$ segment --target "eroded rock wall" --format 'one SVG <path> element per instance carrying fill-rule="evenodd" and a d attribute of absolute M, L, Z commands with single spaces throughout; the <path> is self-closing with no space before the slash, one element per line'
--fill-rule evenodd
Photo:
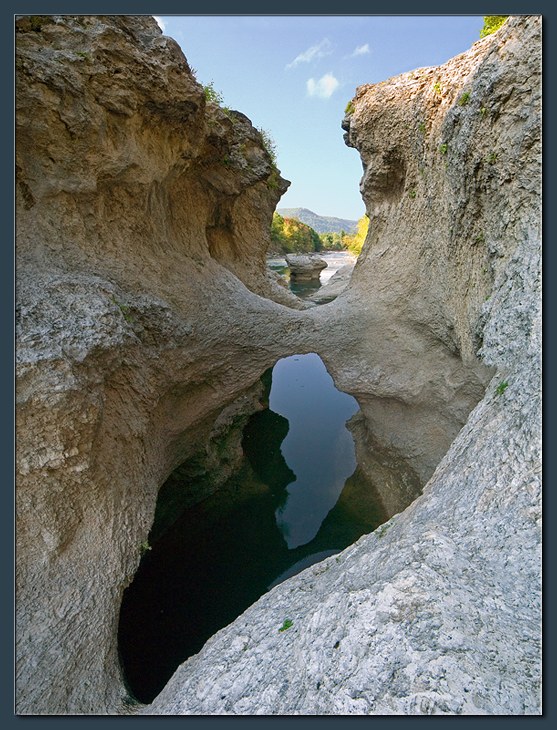
<path fill-rule="evenodd" d="M 343 317 L 344 311 L 357 312 L 342 348 L 343 366 L 338 368 L 338 383 L 359 397 L 371 435 L 410 457 L 422 479 L 427 480 L 468 416 L 471 403 L 479 400 L 496 367 L 516 352 L 531 321 L 523 314 L 520 332 L 515 332 L 518 312 L 528 310 L 527 293 L 509 272 L 523 241 L 539 238 L 540 210 L 540 63 L 537 18 L 509 21 L 503 30 L 440 67 L 418 69 L 381 83 L 359 87 L 351 105 L 353 110 L 343 121 L 346 142 L 360 151 L 364 170 L 360 186 L 370 220 L 367 242 L 354 272 L 352 284 L 333 313 L 321 310 L 316 316 Z M 506 303 L 509 315 L 500 315 L 501 298 L 508 289 L 519 290 L 524 301 Z M 494 356 L 494 344 L 485 342 L 494 330 L 506 333 Z M 334 352 L 329 365 L 336 373 Z"/>
<path fill-rule="evenodd" d="M 266 277 L 265 256 L 272 211 L 287 185 L 273 165 L 259 134 L 244 116 L 207 102 L 175 41 L 164 37 L 152 17 L 110 17 L 21 18 L 17 23 L 17 287 L 18 291 L 17 394 L 17 642 L 17 706 L 19 712 L 111 712 L 126 695 L 117 658 L 116 635 L 121 592 L 132 578 L 152 521 L 157 491 L 174 467 L 205 448 L 222 408 L 239 397 L 289 346 L 285 342 L 299 331 L 298 313 L 262 297 L 262 293 L 298 307 L 297 299 Z"/>
<path fill-rule="evenodd" d="M 116 636 L 121 595 L 134 573 L 153 519 L 157 491 L 175 467 L 200 453 L 230 418 L 250 407 L 250 387 L 277 358 L 296 352 L 319 352 L 341 388 L 357 396 L 364 414 L 356 425 L 360 467 L 378 474 L 386 465 L 373 460 L 373 444 L 392 449 L 392 460 L 404 458 L 409 484 L 432 477 L 421 499 L 385 526 L 344 552 L 276 587 L 181 667 L 146 713 L 239 714 L 539 713 L 539 156 L 539 18 L 516 19 L 442 68 L 418 71 L 357 92 L 347 134 L 364 160 L 363 194 L 372 219 L 369 237 L 348 289 L 332 303 L 305 311 L 265 274 L 264 260 L 272 211 L 285 186 L 248 119 L 207 103 L 178 46 L 147 17 L 19 19 L 17 38 L 18 411 L 17 538 L 17 710 L 25 714 L 131 713 L 118 662 Z M 488 383 L 486 397 L 468 417 Z M 277 632 L 287 617 L 294 626 Z"/>
<path fill-rule="evenodd" d="M 317 322 L 326 323 L 338 349 L 322 353 L 339 386 L 357 395 L 371 436 L 407 456 L 418 472 L 431 477 L 422 495 L 404 511 L 353 546 L 276 587 L 179 668 L 163 692 L 144 713 L 289 714 L 460 714 L 517 715 L 541 713 L 540 590 L 541 367 L 540 268 L 540 87 L 541 18 L 511 18 L 497 33 L 475 44 L 470 51 L 435 69 L 422 69 L 357 91 L 353 114 L 345 122 L 348 142 L 359 148 L 365 168 L 361 189 L 371 218 L 369 236 L 348 290 L 334 302 L 309 313 Z M 467 407 L 486 382 L 485 396 L 468 417 Z M 438 466 L 434 458 L 457 436 Z M 287 631 L 278 631 L 287 617 L 293 624 Z"/>

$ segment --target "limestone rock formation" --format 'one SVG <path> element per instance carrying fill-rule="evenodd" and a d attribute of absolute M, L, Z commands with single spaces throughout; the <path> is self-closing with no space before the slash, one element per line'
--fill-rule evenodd
<path fill-rule="evenodd" d="M 324 304 L 332 301 L 341 294 L 349 284 L 356 261 L 353 261 L 342 266 L 336 271 L 326 284 L 308 298 L 312 302 L 319 304 Z"/>
<path fill-rule="evenodd" d="M 540 18 L 518 17 L 440 68 L 422 69 L 357 91 L 353 113 L 345 119 L 347 141 L 359 150 L 365 166 L 362 191 L 371 220 L 367 240 L 347 289 L 327 306 L 307 309 L 265 272 L 272 212 L 285 186 L 249 119 L 207 102 L 178 46 L 149 17 L 35 17 L 17 20 L 17 401 L 17 712 L 29 714 L 519 714 L 540 712 L 540 70 Z M 374 460 L 374 446 L 402 465 L 404 492 L 384 494 L 402 512 L 346 550 L 279 584 L 183 664 L 151 706 L 140 708 L 130 700 L 118 661 L 117 628 L 122 591 L 132 579 L 154 516 L 157 493 L 174 468 L 200 456 L 212 469 L 215 440 L 254 406 L 254 383 L 280 356 L 318 351 L 339 387 L 355 396 L 363 409 L 354 426 L 360 468 L 374 476 L 389 465 Z M 425 481 L 424 495 L 403 509 Z"/>
<path fill-rule="evenodd" d="M 175 467 L 207 448 L 223 407 L 237 400 L 285 350 L 282 341 L 300 330 L 297 311 L 276 305 L 265 295 L 298 307 L 298 299 L 267 277 L 265 262 L 272 212 L 287 184 L 274 167 L 261 137 L 244 115 L 208 103 L 176 42 L 164 36 L 150 17 L 36 17 L 17 20 L 17 432 L 17 711 L 36 713 L 94 713 L 120 710 L 127 694 L 119 667 L 116 638 L 121 593 L 134 575 L 153 517 L 157 491 Z"/>
<path fill-rule="evenodd" d="M 327 267 L 327 263 L 319 256 L 310 254 L 304 255 L 300 255 L 286 254 L 285 258 L 290 270 L 291 278 L 296 281 L 314 281 L 319 280 L 320 272 Z"/>
<path fill-rule="evenodd" d="M 309 315 L 327 329 L 337 349 L 322 353 L 339 386 L 358 396 L 371 441 L 390 442 L 394 453 L 405 453 L 417 471 L 430 478 L 423 494 L 404 511 L 348 549 L 281 584 L 209 641 L 198 655 L 184 663 L 146 713 L 299 714 L 540 714 L 540 675 L 540 480 L 541 476 L 540 317 L 540 17 L 512 18 L 497 32 L 440 68 L 422 69 L 357 91 L 353 114 L 345 120 L 348 142 L 359 148 L 365 167 L 361 188 L 371 218 L 368 237 L 348 289 L 331 305 L 310 310 Z M 468 403 L 475 385 L 471 370 L 489 381 L 485 395 L 457 435 L 459 404 Z M 432 455 L 457 436 L 437 467 Z M 278 632 L 287 617 L 293 622 L 288 631 Z M 492 371 L 478 369 L 478 356 Z"/>

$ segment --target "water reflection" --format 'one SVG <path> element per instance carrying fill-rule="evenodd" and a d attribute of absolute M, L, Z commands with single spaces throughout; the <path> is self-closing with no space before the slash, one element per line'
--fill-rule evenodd
<path fill-rule="evenodd" d="M 346 427 L 346 421 L 359 410 L 355 398 L 337 390 L 321 359 L 315 353 L 285 358 L 277 362 L 274 368 L 269 404 L 272 411 L 288 419 L 290 427 L 280 449 L 286 463 L 296 477 L 288 483 L 285 503 L 276 510 L 276 521 L 290 550 L 307 543 L 315 537 L 324 519 L 337 501 L 347 479 L 357 469 L 353 438 Z"/>
<path fill-rule="evenodd" d="M 203 462 L 195 458 L 179 467 L 160 490 L 155 519 L 149 538 L 152 549 L 145 554 L 132 583 L 123 594 L 118 634 L 119 650 L 126 680 L 134 696 L 142 702 L 151 702 L 180 663 L 200 650 L 209 637 L 236 618 L 269 589 L 312 564 L 347 547 L 388 518 L 377 491 L 356 465 L 353 440 L 346 428 L 346 420 L 359 409 L 354 398 L 337 391 L 319 356 L 313 354 L 281 359 L 262 379 L 267 391 L 262 401 L 270 405 L 252 415 L 242 430 L 241 445 L 245 456 L 239 468 L 216 493 L 202 494 L 207 488 Z"/>

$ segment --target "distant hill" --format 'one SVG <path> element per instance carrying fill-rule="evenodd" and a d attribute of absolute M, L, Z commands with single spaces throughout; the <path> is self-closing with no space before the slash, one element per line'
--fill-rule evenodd
<path fill-rule="evenodd" d="M 294 218 L 308 225 L 318 233 L 339 233 L 342 231 L 352 234 L 356 232 L 357 228 L 357 221 L 325 216 L 320 216 L 309 210 L 304 208 L 280 208 L 276 211 L 283 217 Z"/>

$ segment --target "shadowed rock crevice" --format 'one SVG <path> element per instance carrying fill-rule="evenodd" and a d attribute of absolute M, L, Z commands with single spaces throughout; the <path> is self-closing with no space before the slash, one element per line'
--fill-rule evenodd
<path fill-rule="evenodd" d="M 363 197 L 373 201 L 373 205 L 378 207 L 384 204 L 390 205 L 398 203 L 404 191 L 406 179 L 406 163 L 401 150 L 397 148 L 392 148 L 382 153 L 379 159 L 368 164 L 361 182 L 361 191 Z"/>

